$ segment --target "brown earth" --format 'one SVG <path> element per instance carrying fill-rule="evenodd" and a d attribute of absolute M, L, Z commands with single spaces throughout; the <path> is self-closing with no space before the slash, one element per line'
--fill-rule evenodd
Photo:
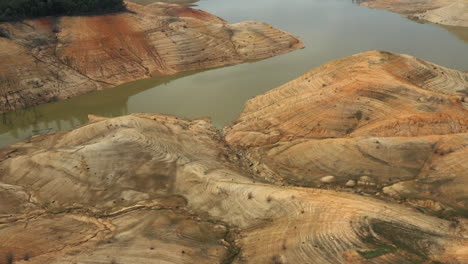
<path fill-rule="evenodd" d="M 407 15 L 409 18 L 422 21 L 427 21 L 433 23 L 444 25 L 460 27 L 468 27 L 468 0 L 367 0 L 360 2 L 360 5 L 372 8 L 385 9 L 394 12 Z"/>
<path fill-rule="evenodd" d="M 371 51 L 340 59 L 323 65 L 284 85 L 248 101 L 242 114 L 232 127 L 227 129 L 227 140 L 230 144 L 240 147 L 250 147 L 303 138 L 334 138 L 350 136 L 412 136 L 441 135 L 468 132 L 468 74 L 436 65 L 411 56 L 381 51 Z"/>
<path fill-rule="evenodd" d="M 436 261 L 447 263 L 465 263 L 468 258 L 468 236 L 465 219 L 444 220 L 422 213 L 403 205 L 349 193 L 290 186 L 278 186 L 254 179 L 242 166 L 237 153 L 227 147 L 214 127 L 206 120 L 188 120 L 158 114 L 135 114 L 111 119 L 92 117 L 90 123 L 72 131 L 34 137 L 3 150 L 0 165 L 1 195 L 7 198 L 0 200 L 2 211 L 0 218 L 0 264 L 11 258 L 17 263 L 357 263 L 429 263 Z M 13 203 L 22 206 L 12 208 Z"/>
<path fill-rule="evenodd" d="M 295 50 L 303 47 L 302 42 L 293 36 L 263 23 L 252 21 L 230 24 L 220 18 L 202 11 L 179 5 L 160 3 L 144 6 L 128 2 L 129 12 L 100 16 L 44 18 L 0 25 L 0 113 L 67 98 L 93 91 L 113 87 L 123 83 L 139 79 L 236 64 L 251 60 L 262 59 Z"/>
<path fill-rule="evenodd" d="M 249 101 L 237 124 L 225 130 L 225 139 L 206 119 L 190 120 L 160 114 L 137 114 L 109 119 L 90 115 L 90 123 L 70 131 L 36 136 L 0 151 L 0 263 L 181 263 L 468 263 L 467 204 L 466 200 L 468 144 L 466 91 L 468 75 L 405 55 L 374 51 L 345 58 L 324 65 L 285 85 Z"/>
<path fill-rule="evenodd" d="M 242 114 L 233 126 L 225 129 L 226 141 L 235 148 L 243 149 L 253 171 L 260 177 L 276 183 L 285 183 L 299 186 L 349 189 L 357 192 L 384 193 L 399 199 L 414 199 L 434 201 L 435 203 L 419 203 L 442 215 L 468 215 L 467 183 L 468 179 L 468 74 L 438 66 L 410 56 L 378 51 L 372 51 L 333 61 L 309 72 L 291 82 L 248 101 Z"/>

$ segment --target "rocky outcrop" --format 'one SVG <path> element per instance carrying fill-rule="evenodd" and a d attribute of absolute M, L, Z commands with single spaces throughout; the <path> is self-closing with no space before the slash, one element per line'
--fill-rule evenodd
<path fill-rule="evenodd" d="M 419 205 L 432 205 L 428 208 L 443 215 L 468 215 L 468 201 L 466 197 L 468 178 L 468 74 L 445 68 L 410 56 L 378 51 L 373 51 L 333 61 L 309 72 L 291 82 L 248 101 L 242 114 L 233 126 L 225 129 L 226 139 L 231 146 L 244 150 L 250 167 L 261 178 L 277 183 L 302 186 L 344 189 L 351 188 L 357 192 L 384 193 L 396 198 L 430 201 Z M 334 176 L 334 182 L 325 182 L 324 177 Z"/>
<path fill-rule="evenodd" d="M 304 47 L 302 42 L 291 35 L 260 22 L 250 21 L 233 24 L 228 24 L 222 19 L 202 11 L 179 5 L 156 3 L 146 6 L 127 2 L 129 12 L 100 16 L 45 18 L 21 22 L 0 24 L 0 113 L 56 100 L 64 99 L 92 91 L 113 87 L 123 83 L 139 79 L 235 64 L 250 60 L 263 59 Z"/>
<path fill-rule="evenodd" d="M 384 9 L 394 12 L 407 15 L 409 18 L 422 21 L 427 21 L 433 23 L 451 26 L 468 27 L 468 2 L 465 0 L 366 0 L 359 3 L 361 5 L 373 8 Z"/>
<path fill-rule="evenodd" d="M 92 117 L 90 123 L 69 132 L 37 136 L 2 150 L 0 165 L 0 193 L 7 201 L 1 200 L 0 235 L 0 252 L 4 257 L 0 261 L 28 259 L 28 263 L 418 263 L 437 261 L 445 263 L 464 263 L 468 258 L 468 237 L 465 220 L 449 221 L 427 215 L 405 206 L 354 194 L 326 190 L 272 185 L 252 177 L 242 166 L 242 157 L 228 147 L 212 125 L 206 120 L 188 120 L 158 114 L 135 114 L 111 119 Z M 16 201 L 23 208 L 11 208 L 5 205 Z M 8 190 L 19 190 L 13 195 Z"/>

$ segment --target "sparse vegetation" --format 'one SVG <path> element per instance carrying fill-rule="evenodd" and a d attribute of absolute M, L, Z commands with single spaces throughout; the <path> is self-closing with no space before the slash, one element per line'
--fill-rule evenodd
<path fill-rule="evenodd" d="M 282 264 L 283 262 L 281 261 L 281 257 L 278 255 L 274 255 L 272 258 L 272 263 L 275 264 Z"/>
<path fill-rule="evenodd" d="M 12 252 L 8 252 L 6 255 L 6 263 L 9 264 L 13 264 L 14 258 L 14 256 Z"/>
<path fill-rule="evenodd" d="M 363 115 L 362 111 L 358 110 L 354 115 L 354 116 L 357 120 L 361 120 L 363 116 Z"/>
<path fill-rule="evenodd" d="M 180 19 L 176 17 L 170 17 L 166 20 L 170 23 L 176 22 L 180 21 Z"/>
<path fill-rule="evenodd" d="M 373 250 L 363 251 L 358 251 L 358 253 L 362 256 L 367 259 L 372 259 L 380 256 L 385 254 L 392 253 L 396 252 L 397 248 L 395 246 L 388 244 L 382 243 L 374 245 L 377 247 Z"/>
<path fill-rule="evenodd" d="M 0 27 L 0 38 L 10 38 L 9 31 L 8 33 L 7 29 Z"/>
<path fill-rule="evenodd" d="M 103 13 L 116 12 L 125 10 L 125 5 L 123 0 L 0 0 L 0 21 L 14 21 L 45 16 L 76 15 L 101 14 Z"/>
<path fill-rule="evenodd" d="M 399 254 L 412 263 L 422 263 L 429 260 L 427 253 L 426 254 L 428 245 L 432 245 L 433 248 L 439 246 L 431 240 L 431 237 L 437 237 L 437 235 L 432 233 L 427 233 L 421 230 L 388 222 L 374 220 L 371 224 L 372 233 L 368 229 L 364 233 L 368 235 L 362 238 L 362 240 L 373 248 L 372 250 L 358 251 L 360 255 L 367 259 L 372 259 L 390 253 Z M 378 236 L 374 236 L 375 233 Z"/>

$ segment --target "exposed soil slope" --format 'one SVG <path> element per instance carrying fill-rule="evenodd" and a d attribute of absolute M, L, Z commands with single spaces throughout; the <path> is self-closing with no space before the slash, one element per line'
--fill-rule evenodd
<path fill-rule="evenodd" d="M 291 35 L 260 22 L 250 21 L 234 24 L 228 24 L 222 19 L 202 11 L 179 5 L 156 3 L 149 6 L 127 3 L 129 12 L 101 16 L 46 18 L 15 23 L 0 23 L 0 109 L 0 113 L 74 96 L 92 91 L 113 87 L 126 82 L 154 76 L 168 75 L 185 71 L 198 70 L 235 64 L 250 60 L 263 59 L 304 47 L 302 42 Z"/>
<path fill-rule="evenodd" d="M 93 117 L 91 123 L 69 132 L 37 136 L 3 150 L 0 165 L 0 193 L 8 199 L 1 199 L 0 236 L 0 252 L 17 260 L 29 257 L 28 263 L 337 263 L 429 263 L 436 261 L 447 263 L 465 263 L 468 258 L 468 235 L 463 221 L 453 222 L 429 216 L 405 206 L 357 195 L 317 189 L 277 186 L 256 181 L 239 166 L 237 155 L 226 146 L 213 126 L 206 120 L 186 120 L 157 114 L 136 114 L 112 119 Z M 23 208 L 10 208 L 4 205 L 19 203 Z M 17 196 L 2 189 L 18 189 Z"/>
<path fill-rule="evenodd" d="M 372 51 L 340 59 L 323 65 L 284 85 L 248 101 L 240 117 L 228 131 L 227 139 L 231 144 L 242 147 L 257 146 L 301 138 L 332 138 L 350 136 L 411 136 L 438 135 L 468 132 L 468 111 L 467 107 L 468 83 L 468 74 L 440 66 L 410 56 L 381 51 Z"/>
<path fill-rule="evenodd" d="M 398 198 L 417 199 L 416 204 L 426 206 L 440 213 L 468 215 L 468 201 L 466 196 L 468 180 L 468 74 L 446 68 L 409 56 L 377 51 L 372 51 L 333 61 L 309 72 L 291 82 L 248 101 L 242 114 L 233 126 L 225 129 L 226 139 L 231 146 L 245 150 L 251 166 L 258 175 L 273 182 L 304 186 L 346 188 L 373 193 L 383 192 Z"/>
<path fill-rule="evenodd" d="M 394 12 L 407 15 L 412 19 L 431 22 L 444 25 L 464 27 L 468 27 L 468 0 L 367 0 L 360 3 L 361 5 L 373 8 L 384 9 Z"/>

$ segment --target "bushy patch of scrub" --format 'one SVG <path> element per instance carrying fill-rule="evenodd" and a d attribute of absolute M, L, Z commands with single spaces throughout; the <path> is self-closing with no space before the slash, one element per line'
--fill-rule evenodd
<path fill-rule="evenodd" d="M 106 13 L 117 12 L 125 10 L 125 5 L 123 0 L 0 0 L 0 21 L 14 21 L 45 16 L 76 15 L 89 15 Z"/>

